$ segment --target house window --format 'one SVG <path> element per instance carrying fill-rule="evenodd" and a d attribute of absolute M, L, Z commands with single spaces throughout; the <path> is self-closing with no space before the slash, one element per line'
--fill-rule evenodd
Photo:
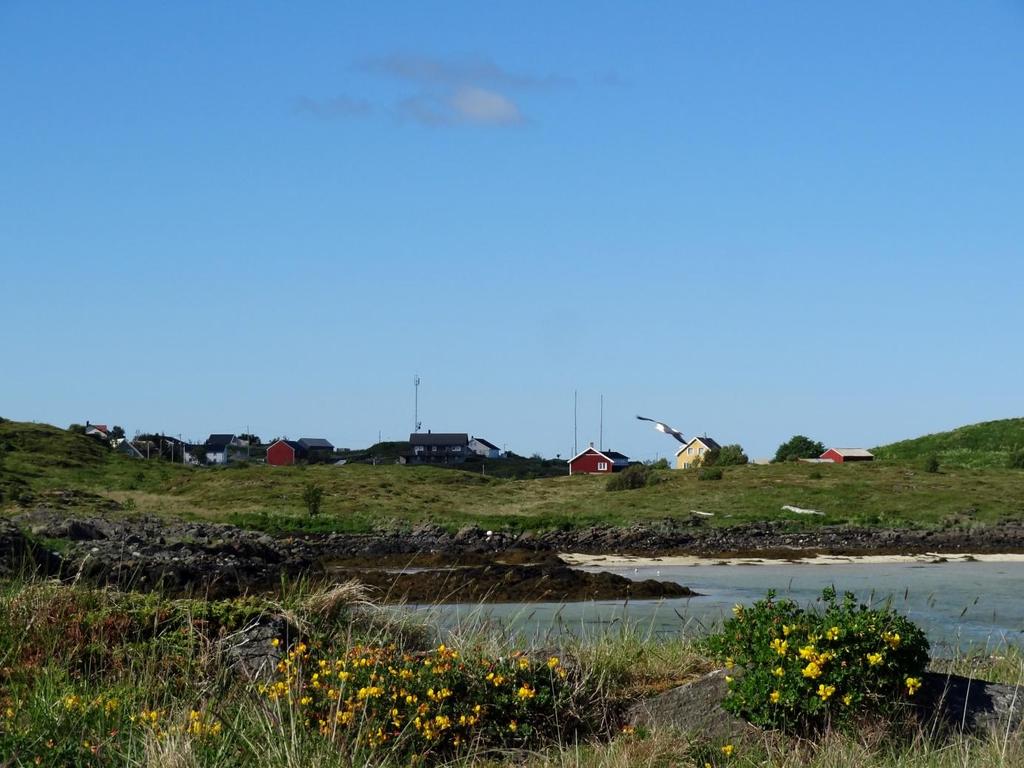
<path fill-rule="evenodd" d="M 452 449 L 453 452 L 461 452 L 461 446 L 454 446 Z"/>
<path fill-rule="evenodd" d="M 603 462 L 598 462 L 597 467 L 598 471 L 607 471 L 608 467 L 608 463 L 601 461 Z"/>

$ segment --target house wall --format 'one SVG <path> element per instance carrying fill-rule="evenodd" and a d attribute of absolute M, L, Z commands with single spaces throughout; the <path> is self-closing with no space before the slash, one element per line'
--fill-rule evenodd
<path fill-rule="evenodd" d="M 270 446 L 267 451 L 266 459 L 266 463 L 275 466 L 285 466 L 294 464 L 295 460 L 295 453 L 293 448 L 286 443 L 279 441 Z"/>
<path fill-rule="evenodd" d="M 820 458 L 825 459 L 830 459 L 835 463 L 839 463 L 861 461 L 871 461 L 873 457 L 865 457 L 849 456 L 845 457 L 839 452 L 834 449 L 828 449 L 822 454 Z"/>
<path fill-rule="evenodd" d="M 680 453 L 676 456 L 676 469 L 687 469 L 699 466 L 701 459 L 708 449 L 703 444 L 694 440 L 682 448 Z"/>
<path fill-rule="evenodd" d="M 218 452 L 206 451 L 206 462 L 210 465 L 222 465 L 227 463 L 227 452 L 226 450 L 222 452 Z"/>
<path fill-rule="evenodd" d="M 500 451 L 497 449 L 491 449 L 475 440 L 471 440 L 468 447 L 471 452 L 486 458 L 500 458 Z"/>
<path fill-rule="evenodd" d="M 614 462 L 603 457 L 595 451 L 588 451 L 570 463 L 570 474 L 599 474 L 612 473 L 615 468 Z M 604 464 L 604 468 L 600 467 Z"/>

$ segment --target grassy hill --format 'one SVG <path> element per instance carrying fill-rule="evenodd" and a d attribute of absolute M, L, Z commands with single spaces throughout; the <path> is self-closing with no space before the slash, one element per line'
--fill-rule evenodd
<path fill-rule="evenodd" d="M 106 509 L 115 501 L 127 512 L 226 521 L 271 531 L 367 531 L 383 524 L 411 525 L 429 521 L 453 528 L 472 523 L 493 529 L 530 530 L 690 518 L 694 510 L 713 513 L 706 524 L 723 526 L 756 521 L 786 521 L 798 526 L 843 523 L 877 526 L 938 526 L 1024 519 L 1024 471 L 997 466 L 962 468 L 947 462 L 939 473 L 924 473 L 914 461 L 894 459 L 847 465 L 783 464 L 727 468 L 721 481 L 701 481 L 696 471 L 661 470 L 659 484 L 631 491 L 607 492 L 604 477 L 584 476 L 513 479 L 437 467 L 362 464 L 277 467 L 256 464 L 214 468 L 198 468 L 122 457 L 92 439 L 50 426 L 7 421 L 0 424 L 0 513 L 36 505 L 67 506 L 70 489 L 76 515 L 91 504 Z M 310 518 L 302 499 L 305 487 L 318 484 L 324 491 L 321 515 Z M 783 504 L 820 510 L 824 517 L 799 516 L 782 510 Z"/>
<path fill-rule="evenodd" d="M 986 422 L 960 427 L 950 431 L 932 434 L 872 449 L 878 459 L 912 462 L 925 460 L 934 455 L 943 467 L 976 468 L 1002 468 L 1008 466 L 1012 453 L 1024 450 L 1024 417 Z"/>

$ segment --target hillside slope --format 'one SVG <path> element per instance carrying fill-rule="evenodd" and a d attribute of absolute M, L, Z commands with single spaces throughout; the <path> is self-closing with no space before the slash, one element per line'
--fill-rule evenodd
<path fill-rule="evenodd" d="M 872 449 L 878 459 L 913 462 L 935 456 L 943 467 L 979 468 L 992 467 L 1006 467 L 1012 452 L 1024 449 L 1024 418 L 1012 418 L 963 426 L 952 430 L 898 442 Z"/>
<path fill-rule="evenodd" d="M 126 458 L 85 437 L 42 424 L 0 422 L 0 515 L 42 507 L 81 514 L 118 512 L 226 522 L 269 531 L 369 531 L 381 526 L 402 529 L 429 522 L 454 530 L 469 523 L 496 530 L 568 529 L 604 524 L 618 526 L 662 520 L 704 520 L 700 525 L 727 527 L 744 523 L 782 522 L 800 527 L 842 523 L 879 527 L 944 527 L 1024 520 L 1024 470 L 1005 469 L 1005 443 L 992 436 L 994 429 L 973 430 L 972 462 L 983 456 L 997 466 L 960 468 L 944 454 L 942 472 L 930 473 L 903 459 L 839 465 L 780 464 L 726 468 L 722 480 L 702 481 L 697 470 L 658 470 L 657 484 L 630 491 L 607 492 L 605 476 L 565 476 L 520 480 L 436 467 L 362 464 L 277 467 L 257 464 L 202 468 Z M 321 514 L 311 517 L 303 499 L 307 488 L 316 485 L 323 491 Z M 903 454 L 914 458 L 934 444 L 906 441 L 917 446 Z M 785 507 L 811 508 L 822 515 L 798 515 Z M 963 440 L 946 444 L 965 451 Z"/>

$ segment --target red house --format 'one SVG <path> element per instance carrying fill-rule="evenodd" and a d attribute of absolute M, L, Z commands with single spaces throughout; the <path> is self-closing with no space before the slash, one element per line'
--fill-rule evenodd
<path fill-rule="evenodd" d="M 830 460 L 835 463 L 841 463 L 859 461 L 871 461 L 875 458 L 869 451 L 862 449 L 836 448 L 828 448 L 819 458 L 823 460 Z"/>
<path fill-rule="evenodd" d="M 302 452 L 302 447 L 297 441 L 281 440 L 277 440 L 267 448 L 266 463 L 275 466 L 286 466 L 295 464 L 296 458 L 301 458 Z"/>
<path fill-rule="evenodd" d="M 624 469 L 629 463 L 628 457 L 620 453 L 612 451 L 600 451 L 591 446 L 586 449 L 568 461 L 570 475 L 577 474 L 599 474 L 610 473 Z"/>

